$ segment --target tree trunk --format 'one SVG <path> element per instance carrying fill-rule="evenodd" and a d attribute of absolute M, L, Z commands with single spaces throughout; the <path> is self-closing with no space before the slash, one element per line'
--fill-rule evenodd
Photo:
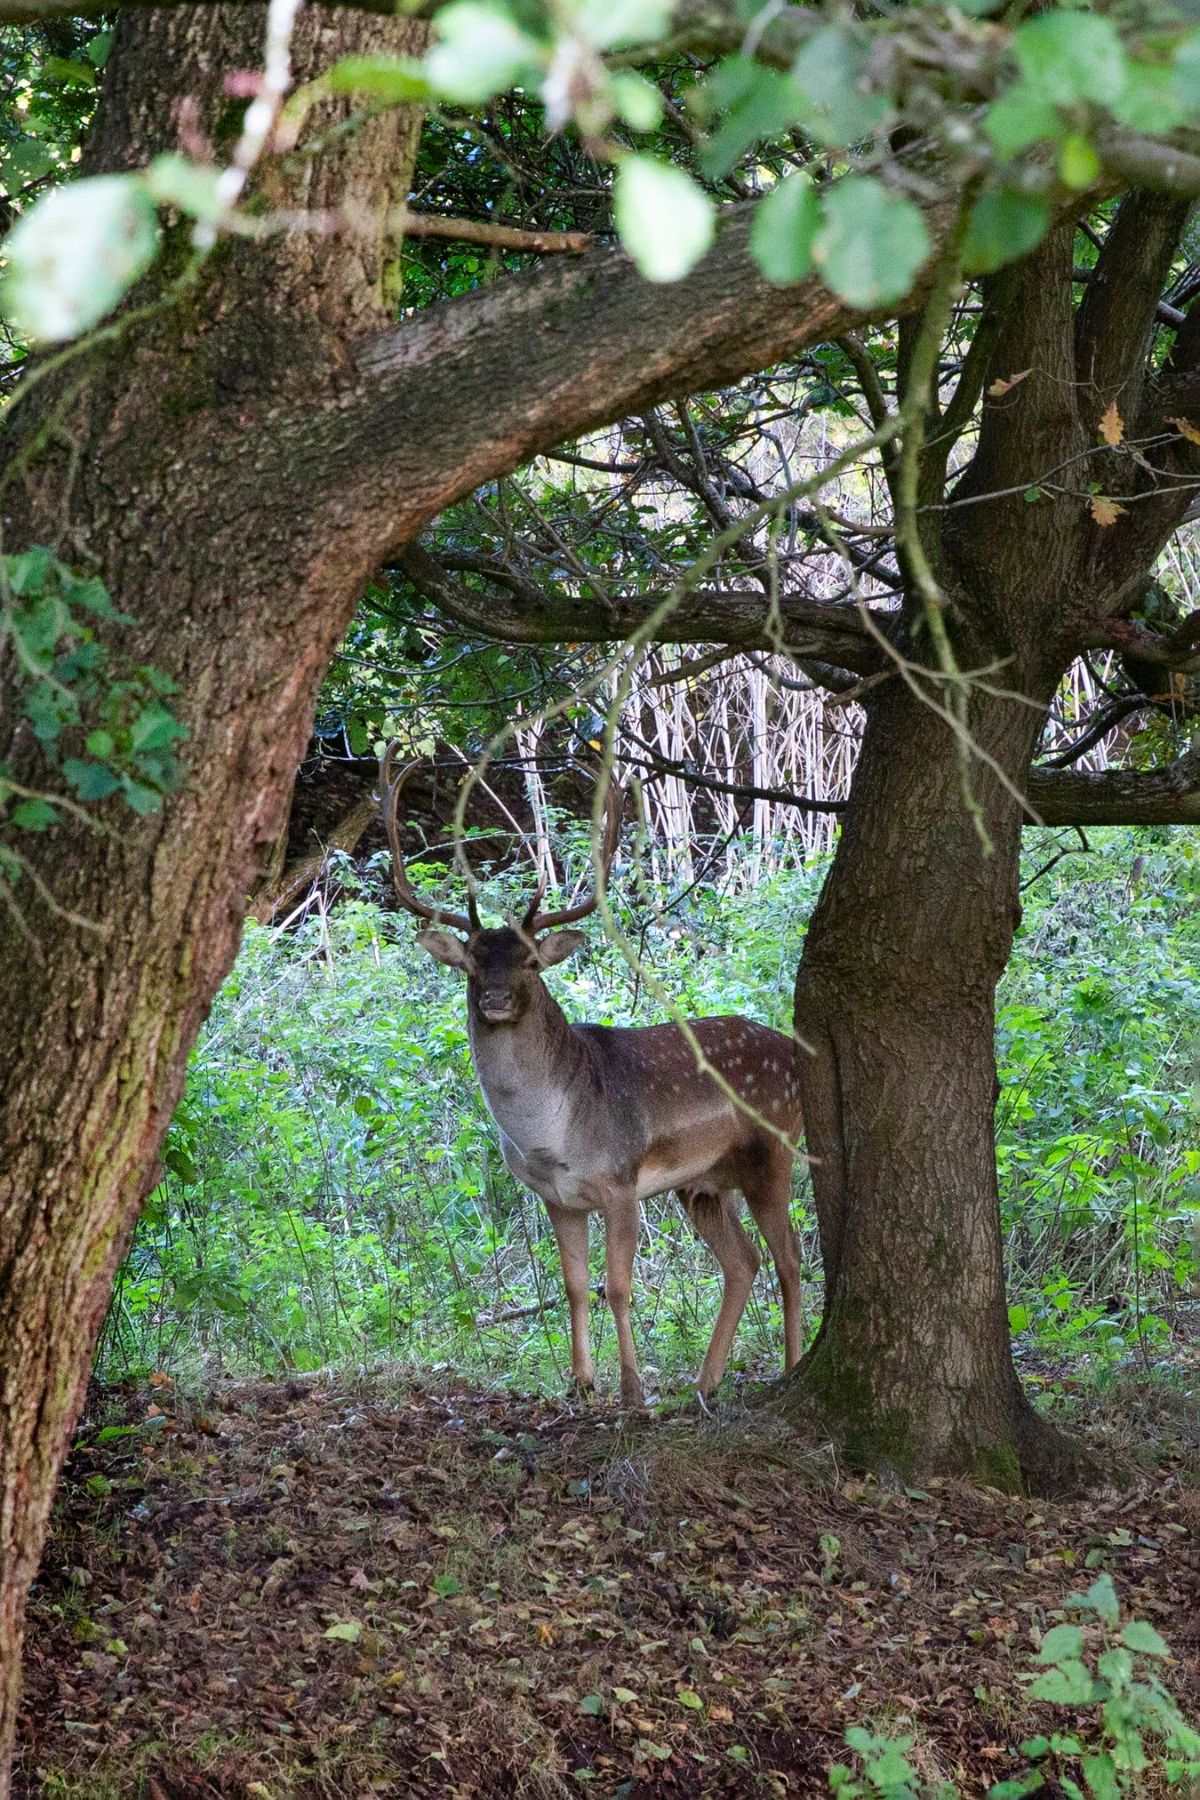
<path fill-rule="evenodd" d="M 992 1119 L 998 1091 L 994 1052 L 994 996 L 1017 922 L 1021 806 L 996 773 L 973 756 L 969 781 L 993 847 L 987 854 L 963 795 L 963 773 L 950 729 L 897 677 L 873 701 L 842 838 L 807 936 L 795 994 L 795 1030 L 814 1053 L 801 1059 L 806 1127 L 826 1275 L 826 1302 L 821 1333 L 784 1393 L 788 1407 L 816 1402 L 826 1428 L 854 1463 L 901 1474 L 954 1472 L 1007 1488 L 1069 1476 L 1076 1453 L 1038 1420 L 1022 1394 L 1010 1356 Z M 971 732 L 1019 790 L 1041 725 L 1040 705 L 1000 699 L 974 691 Z"/>
<path fill-rule="evenodd" d="M 9 1794 L 24 1602 L 39 1561 L 56 1480 L 85 1391 L 92 1348 L 139 1205 L 157 1178 L 159 1146 L 182 1087 L 189 1048 L 235 953 L 259 860 L 279 831 L 310 728 L 316 686 L 377 559 L 363 532 L 320 521 L 321 496 L 260 467 L 260 424 L 290 391 L 336 392 L 348 333 L 385 326 L 383 247 L 366 225 L 351 250 L 306 233 L 224 251 L 197 303 L 150 318 L 122 343 L 70 365 L 9 414 L 2 449 L 25 459 L 5 492 L 5 549 L 44 542 L 72 564 L 100 575 L 137 628 L 115 647 L 173 677 L 186 730 L 180 791 L 144 821 L 110 800 L 99 811 L 101 834 L 59 827 L 31 845 L 50 905 L 29 885 L 17 895 L 26 922 L 0 912 L 0 1798 Z M 260 63 L 263 13 L 250 8 L 128 15 L 120 21 L 88 169 L 141 164 L 171 141 L 181 92 L 212 139 L 229 132 L 225 74 Z M 392 111 L 333 141 L 333 151 L 302 160 L 278 202 L 323 207 L 347 189 L 378 209 L 406 193 L 420 119 Z M 349 15 L 335 25 L 316 11 L 303 14 L 293 48 L 298 77 L 317 74 L 338 51 L 419 48 L 421 28 Z M 0 699 L 0 758 L 32 787 L 47 781 L 36 747 Z M 319 106 L 312 127 L 327 131 L 336 113 Z M 96 922 L 85 929 L 58 908 Z"/>

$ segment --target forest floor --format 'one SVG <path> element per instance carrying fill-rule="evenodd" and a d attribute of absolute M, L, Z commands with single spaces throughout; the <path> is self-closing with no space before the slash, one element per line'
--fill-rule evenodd
<path fill-rule="evenodd" d="M 692 1415 L 636 1420 L 506 1393 L 417 1388 L 395 1379 L 222 1384 L 200 1404 L 158 1376 L 150 1387 L 97 1397 L 79 1433 L 29 1617 L 18 1795 L 283 1800 L 288 1796 L 671 1796 L 823 1794 L 850 1724 L 912 1735 L 917 1768 L 973 1797 L 1025 1765 L 1015 1746 L 1032 1731 L 1070 1728 L 1071 1713 L 1029 1703 L 1021 1688 L 1044 1631 L 1063 1620 L 1068 1596 L 1109 1570 L 1126 1614 L 1156 1625 L 1175 1651 L 1163 1677 L 1191 1718 L 1200 1712 L 1200 1422 L 1153 1384 L 1128 1386 L 1092 1426 L 1092 1441 L 1126 1466 L 1126 1484 L 1070 1505 L 1021 1500 L 948 1482 L 908 1491 L 842 1475 L 828 1453 L 733 1400 L 714 1424 Z"/>

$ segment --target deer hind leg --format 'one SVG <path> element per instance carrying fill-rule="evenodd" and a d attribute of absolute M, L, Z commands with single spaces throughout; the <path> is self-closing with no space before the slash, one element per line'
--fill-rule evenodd
<path fill-rule="evenodd" d="M 789 1369 L 800 1360 L 802 1341 L 802 1311 L 799 1246 L 790 1216 L 792 1158 L 780 1143 L 773 1141 L 765 1153 L 761 1170 L 747 1174 L 743 1189 L 747 1204 L 770 1250 L 780 1286 L 784 1325 L 784 1369 Z"/>
<path fill-rule="evenodd" d="M 575 1382 L 583 1390 L 591 1389 L 594 1384 L 594 1372 L 589 1339 L 588 1214 L 546 1202 L 546 1208 L 555 1235 L 562 1268 L 569 1309 L 572 1371 Z"/>
<path fill-rule="evenodd" d="M 640 1226 L 640 1207 L 634 1198 L 610 1202 L 604 1207 L 606 1248 L 606 1295 L 613 1314 L 618 1342 L 621 1402 L 626 1408 L 641 1409 L 645 1404 L 643 1388 L 639 1374 L 631 1323 L 630 1306 L 633 1267 Z"/>
<path fill-rule="evenodd" d="M 696 1382 L 702 1396 L 713 1394 L 724 1373 L 734 1336 L 760 1265 L 758 1254 L 740 1221 L 732 1190 L 713 1192 L 698 1188 L 680 1190 L 680 1196 L 691 1223 L 718 1260 L 723 1274 L 723 1297 L 713 1332 Z"/>

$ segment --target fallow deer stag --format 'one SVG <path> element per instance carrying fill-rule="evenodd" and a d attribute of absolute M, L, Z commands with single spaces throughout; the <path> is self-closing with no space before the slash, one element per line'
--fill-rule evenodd
<path fill-rule="evenodd" d="M 467 972 L 469 1041 L 475 1072 L 500 1134 L 505 1163 L 516 1178 L 543 1198 L 557 1241 L 569 1304 L 573 1375 L 582 1389 L 594 1383 L 588 1324 L 588 1216 L 603 1215 L 606 1241 L 606 1290 L 618 1338 L 623 1405 L 644 1405 L 630 1320 L 631 1278 L 643 1199 L 676 1188 L 696 1229 L 721 1264 L 724 1296 L 697 1381 L 702 1398 L 718 1387 L 760 1260 L 740 1221 L 734 1195 L 740 1189 L 771 1250 L 783 1300 L 785 1368 L 800 1354 L 799 1254 L 788 1212 L 793 1151 L 801 1130 L 794 1045 L 782 1034 L 741 1017 L 714 1017 L 690 1023 L 705 1058 L 749 1110 L 735 1104 L 698 1062 L 682 1030 L 673 1023 L 635 1029 L 569 1023 L 541 976 L 585 943 L 584 933 L 566 928 L 595 910 L 596 893 L 561 911 L 541 912 L 542 885 L 518 922 L 490 930 L 480 922 L 472 883 L 467 916 L 428 902 L 412 891 L 402 855 L 397 807 L 415 762 L 395 773 L 396 742 L 381 762 L 381 798 L 399 901 L 427 925 L 416 941 L 438 961 Z M 614 786 L 609 793 L 602 860 L 606 874 L 619 836 L 621 795 Z"/>

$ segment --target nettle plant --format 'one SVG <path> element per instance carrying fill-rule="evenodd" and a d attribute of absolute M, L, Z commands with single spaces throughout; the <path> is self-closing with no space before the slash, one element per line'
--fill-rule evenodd
<path fill-rule="evenodd" d="M 1084 1594 L 1069 1597 L 1066 1610 L 1077 1613 L 1084 1622 L 1058 1624 L 1045 1634 L 1035 1660 L 1041 1667 L 1025 1689 L 1028 1699 L 1072 1709 L 1082 1720 L 1075 1730 L 1034 1737 L 1020 1744 L 1025 1771 L 990 1787 L 987 1800 L 1015 1800 L 1040 1792 L 1053 1792 L 1074 1800 L 1112 1800 L 1143 1791 L 1148 1777 L 1171 1786 L 1200 1779 L 1200 1732 L 1189 1725 L 1156 1670 L 1172 1654 L 1163 1638 L 1147 1621 L 1122 1619 L 1113 1580 L 1103 1573 Z M 952 1783 L 924 1778 L 912 1761 L 914 1736 L 894 1737 L 854 1726 L 844 1736 L 856 1765 L 834 1764 L 828 1771 L 829 1789 L 843 1800 L 956 1800 L 960 1791 Z"/>
<path fill-rule="evenodd" d="M 107 636 L 134 621 L 116 609 L 104 584 L 94 577 L 78 575 L 42 546 L 21 554 L 0 558 L 0 654 L 4 656 L 8 703 L 25 724 L 44 774 L 20 777 L 11 765 L 0 761 L 0 883 L 6 896 L 28 866 L 20 848 L 21 834 L 48 830 L 68 815 L 92 827 L 96 822 L 87 808 L 114 795 L 142 816 L 156 810 L 177 777 L 175 746 L 186 733 L 167 703 L 176 685 L 152 665 L 122 666 Z"/>
<path fill-rule="evenodd" d="M 221 169 L 169 153 L 143 171 L 83 179 L 49 193 L 21 217 L 7 240 L 4 309 L 31 340 L 66 341 L 98 323 L 150 265 L 158 251 L 160 206 L 197 221 L 193 241 L 201 258 L 222 231 L 263 233 L 271 221 L 238 212 L 250 169 L 260 154 L 293 145 L 306 109 L 335 94 L 356 96 L 366 114 L 388 104 L 477 111 L 510 90 L 538 99 L 550 131 L 576 130 L 595 159 L 613 170 L 613 227 L 643 275 L 658 282 L 681 279 L 701 259 L 720 225 L 720 196 L 759 196 L 751 249 L 767 279 L 786 286 L 816 272 L 834 293 L 856 307 L 886 306 L 908 295 L 933 249 L 924 211 L 940 201 L 962 214 L 961 265 L 966 275 L 992 272 L 1033 249 L 1071 196 L 1103 195 L 1106 180 L 1134 186 L 1171 134 L 1200 124 L 1200 32 L 1165 0 L 1138 0 L 1113 18 L 1080 3 L 1026 17 L 991 0 L 916 4 L 855 18 L 849 9 L 751 0 L 455 0 L 434 8 L 433 43 L 425 57 L 349 56 L 285 101 L 286 47 L 270 24 L 266 71 L 230 167 Z M 682 138 L 677 115 L 664 136 L 663 72 L 685 95 Z"/>

